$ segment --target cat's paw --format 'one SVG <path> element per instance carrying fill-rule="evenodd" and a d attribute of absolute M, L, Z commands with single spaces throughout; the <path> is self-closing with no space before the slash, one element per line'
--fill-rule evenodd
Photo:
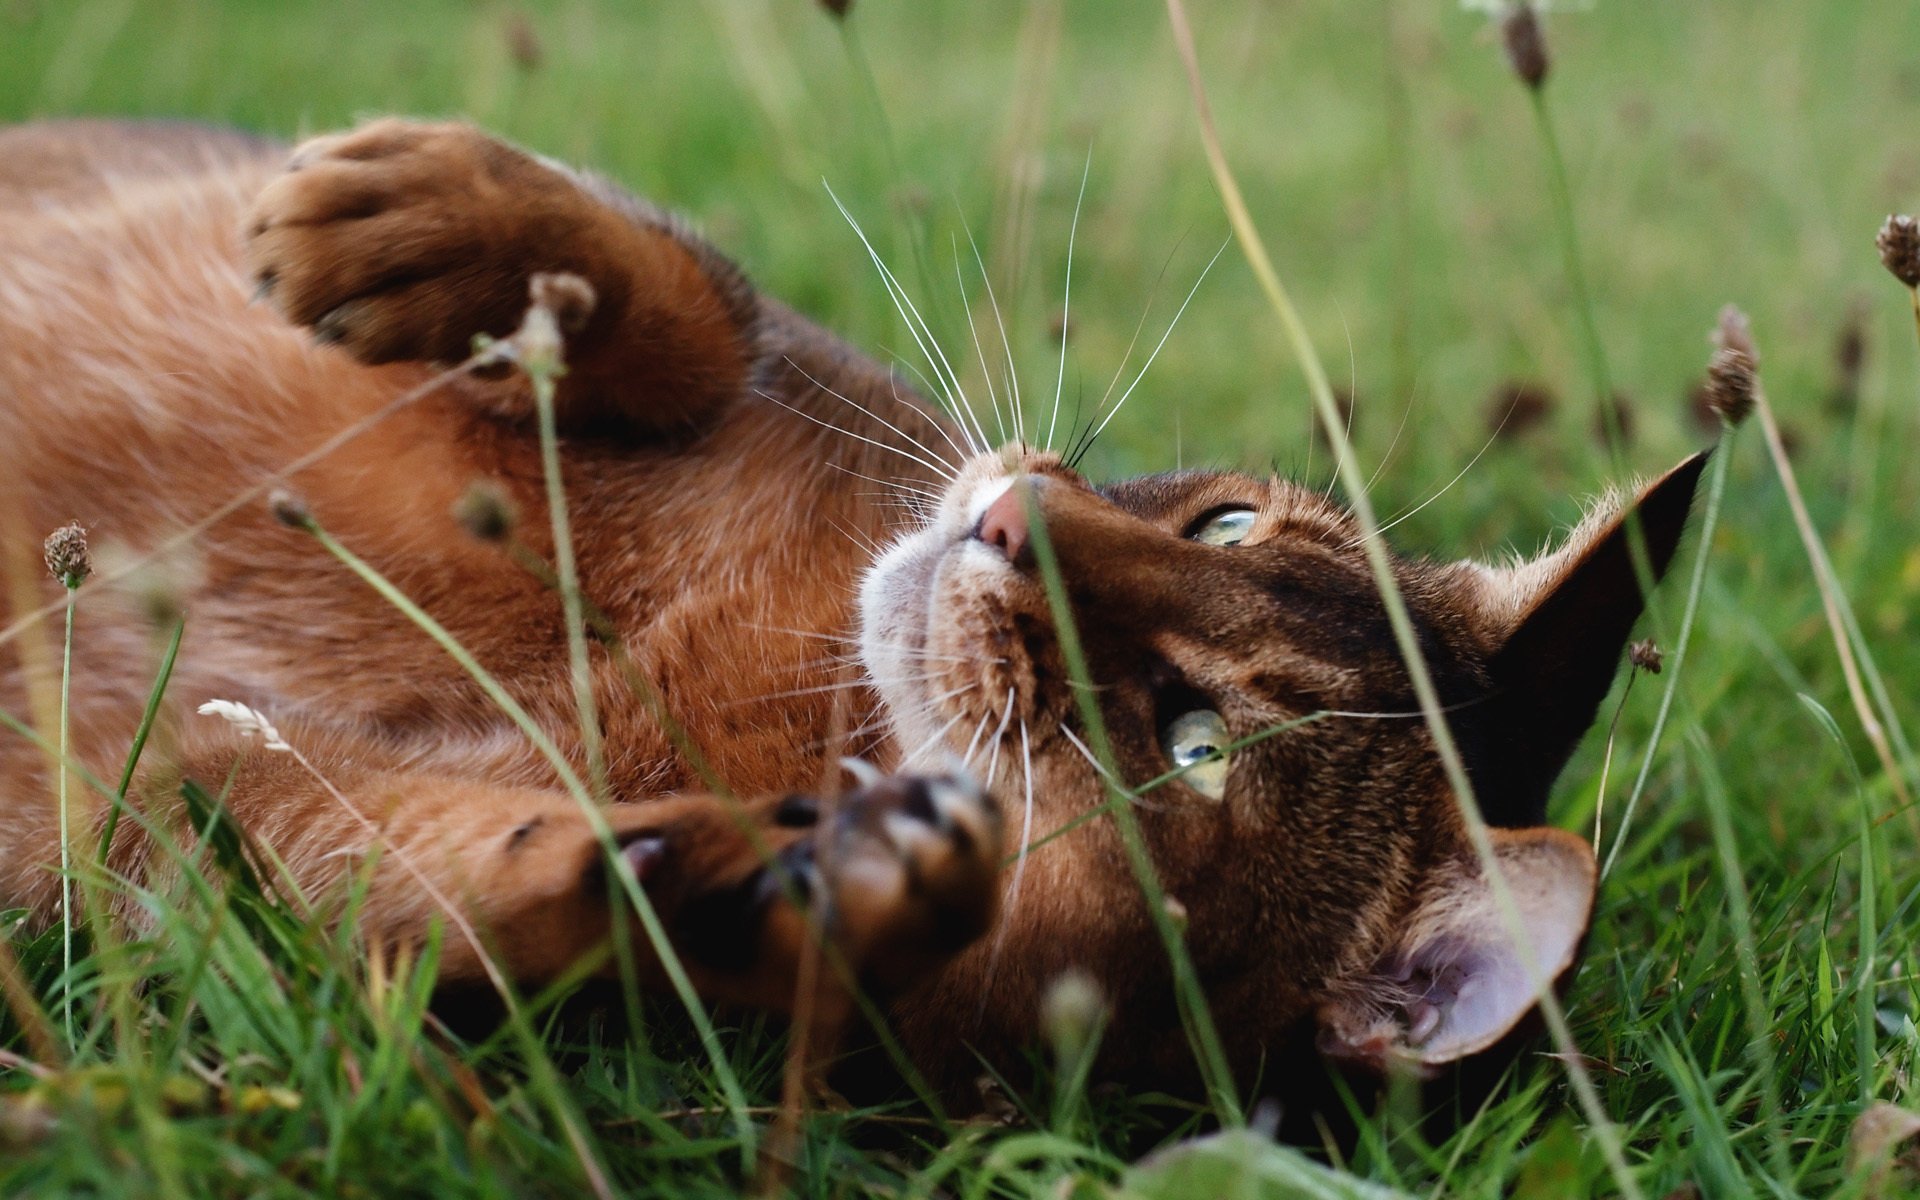
<path fill-rule="evenodd" d="M 865 978 L 885 989 L 903 986 L 957 953 L 990 927 L 997 905 L 1003 846 L 1002 820 L 994 799 L 964 774 L 886 776 L 842 798 L 831 828 L 813 842 L 815 865 L 830 892 L 829 930 L 850 953 Z"/>
<path fill-rule="evenodd" d="M 324 342 L 335 343 L 364 361 L 457 361 L 467 356 L 475 333 L 504 334 L 516 327 L 527 303 L 528 280 L 535 271 L 582 270 L 580 249 L 595 218 L 596 204 L 563 172 L 467 125 L 382 120 L 353 131 L 311 139 L 297 147 L 284 172 L 259 195 L 245 224 L 247 264 L 261 296 Z"/>
<path fill-rule="evenodd" d="M 897 775 L 880 778 L 831 802 L 790 796 L 775 813 L 775 821 L 788 827 L 812 825 L 812 833 L 783 849 L 761 873 L 756 891 L 766 901 L 760 943 L 767 963 L 794 962 L 815 930 L 824 930 L 842 963 L 862 985 L 886 994 L 905 988 L 938 968 L 989 928 L 996 912 L 1003 836 L 1001 818 L 994 800 L 962 775 Z"/>

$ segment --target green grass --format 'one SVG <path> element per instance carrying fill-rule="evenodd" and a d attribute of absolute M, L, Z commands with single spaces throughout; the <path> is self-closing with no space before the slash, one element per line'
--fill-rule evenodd
<path fill-rule="evenodd" d="M 977 237 L 1030 395 L 1050 389 L 1069 228 L 1085 170 L 1065 375 L 1068 403 L 1096 404 L 1147 312 L 1130 377 L 1227 233 L 1162 7 L 1146 0 L 1003 6 L 859 3 L 848 33 L 798 0 L 527 5 L 542 61 L 515 65 L 500 4 L 16 1 L 0 4 L 0 119 L 75 112 L 192 115 L 290 136 L 378 112 L 459 113 L 693 214 L 763 285 L 876 352 L 917 360 L 876 274 L 822 182 L 859 218 L 953 352 L 970 349 L 951 259 Z M 1566 1006 L 1640 1192 L 1656 1197 L 1691 1179 L 1708 1195 L 1827 1195 L 1846 1188 L 1845 1134 L 1868 1100 L 1915 1104 L 1920 851 L 1852 712 L 1804 550 L 1757 434 L 1737 439 L 1676 702 Z M 1871 236 L 1886 211 L 1919 208 L 1920 10 L 1905 1 L 1599 4 L 1547 21 L 1556 61 L 1549 85 L 1606 372 L 1635 409 L 1632 469 L 1652 473 L 1704 441 L 1685 411 L 1716 311 L 1731 300 L 1752 314 L 1771 400 L 1792 433 L 1810 510 L 1902 720 L 1916 713 L 1920 360 L 1907 299 L 1876 263 Z M 85 1023 L 68 1061 L 43 1079 L 20 1067 L 0 1075 L 0 1187 L 9 1195 L 578 1194 L 584 1170 L 564 1128 L 576 1117 L 615 1188 L 639 1194 L 732 1195 L 741 1187 L 739 1143 L 713 1066 L 671 997 L 644 1000 L 639 1028 L 555 1020 L 544 1044 L 429 1036 L 422 963 L 372 983 L 350 938 L 311 930 L 259 891 L 235 885 L 161 904 L 152 942 L 103 948 L 74 982 L 80 1011 L 138 981 L 136 1022 Z M 1612 478 L 1535 118 L 1483 17 L 1441 0 L 1195 4 L 1200 56 L 1230 162 L 1333 380 L 1357 396 L 1355 443 L 1387 519 L 1442 489 L 1486 443 L 1491 390 L 1505 379 L 1538 378 L 1562 400 L 1546 425 L 1493 447 L 1441 498 L 1392 531 L 1397 545 L 1449 555 L 1531 550 Z M 1143 383 L 1087 459 L 1096 476 L 1215 461 L 1330 478 L 1299 367 L 1235 250 L 1210 273 Z M 806 1194 L 1026 1195 L 1115 1183 L 1142 1145 L 1191 1132 L 1161 1099 L 1019 1096 L 1027 1118 L 1005 1127 L 947 1126 L 919 1108 L 813 1117 L 794 1188 Z M 1436 1145 L 1398 1108 L 1370 1117 L 1344 1171 L 1415 1194 L 1569 1196 L 1616 1189 L 1555 1060 L 1524 1060 L 1490 1105 Z M 1167 1195 L 1240 1170 L 1251 1195 L 1333 1185 L 1287 1157 L 1235 1143 L 1136 1180 Z M 719 1031 L 761 1127 L 779 1094 L 781 1044 L 754 1022 Z M 1661 688 L 1641 685 L 1621 718 L 1607 805 L 1610 837 L 1646 747 Z M 1566 773 L 1552 811 L 1569 828 L 1591 827 L 1602 747 L 1596 734 Z M 1834 409 L 1834 342 L 1857 304 L 1868 351 L 1855 403 Z M 48 998 L 60 995 L 59 937 L 14 940 L 22 968 Z M 1678 572 L 1662 594 L 1662 628 L 1677 632 L 1686 579 Z M 208 838 L 209 870 L 239 870 L 237 841 Z"/>

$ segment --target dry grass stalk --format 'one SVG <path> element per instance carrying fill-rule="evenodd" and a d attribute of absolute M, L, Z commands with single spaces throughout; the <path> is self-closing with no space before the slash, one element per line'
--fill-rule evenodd
<path fill-rule="evenodd" d="M 1911 791 L 1895 757 L 1886 732 L 1868 696 L 1857 659 L 1841 613 L 1838 584 L 1801 492 L 1781 429 L 1767 398 L 1757 371 L 1757 361 L 1743 315 L 1730 306 L 1723 314 L 1715 363 L 1721 363 L 1724 356 L 1739 356 L 1754 364 L 1744 382 L 1750 390 L 1744 398 L 1758 417 L 1775 471 L 1779 476 L 1814 576 L 1850 698 L 1866 736 L 1873 747 L 1897 801 L 1916 837 L 1920 837 L 1920 812 L 1914 811 Z"/>
<path fill-rule="evenodd" d="M 1458 798 L 1471 843 L 1499 903 L 1502 915 L 1517 944 L 1525 945 L 1525 926 L 1494 853 L 1491 841 L 1394 576 L 1356 456 L 1339 419 L 1331 385 L 1303 324 L 1269 257 L 1225 155 L 1207 96 L 1184 0 L 1165 0 L 1177 47 L 1186 72 L 1199 123 L 1203 146 L 1234 234 L 1264 294 L 1299 357 L 1356 520 L 1380 596 L 1447 777 Z M 1577 1104 L 1589 1122 L 1613 1181 L 1622 1195 L 1638 1200 L 1643 1196 L 1628 1167 L 1621 1141 L 1589 1072 L 1581 1065 L 1563 1008 L 1549 983 L 1537 994 L 1538 1010 L 1561 1057 Z"/>

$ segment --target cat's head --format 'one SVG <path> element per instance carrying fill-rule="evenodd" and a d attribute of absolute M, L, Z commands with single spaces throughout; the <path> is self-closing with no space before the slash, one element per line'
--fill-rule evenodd
<path fill-rule="evenodd" d="M 1194 470 L 1093 487 L 1051 455 L 1018 449 L 980 457 L 962 469 L 929 519 L 878 558 L 862 589 L 863 653 L 908 765 L 936 765 L 958 754 L 990 785 L 1027 857 L 1008 870 L 1000 926 L 901 1011 L 911 1043 L 1008 1045 L 1031 1033 L 1047 983 L 1073 967 L 1092 973 L 1114 1007 L 1108 1058 L 1124 1069 L 1174 1068 L 1185 1052 L 1166 961 L 1120 832 L 1102 809 L 1114 794 L 1094 760 L 1108 754 L 1232 1055 L 1250 1064 L 1312 1020 L 1322 1051 L 1359 1063 L 1433 1069 L 1495 1043 L 1531 1010 L 1538 987 L 1570 966 L 1588 924 L 1597 872 L 1583 840 L 1543 826 L 1547 793 L 1607 693 L 1643 600 L 1624 505 L 1596 510 L 1556 552 L 1508 567 L 1393 559 L 1393 568 L 1531 946 L 1517 948 L 1508 911 L 1486 876 L 1424 720 L 1352 516 L 1322 495 L 1287 481 Z M 1704 455 L 1642 490 L 1632 507 L 1650 572 L 1663 573 L 1680 538 Z M 1092 689 L 1075 682 L 1074 655 L 1056 627 L 1043 562 L 1053 560 Z"/>

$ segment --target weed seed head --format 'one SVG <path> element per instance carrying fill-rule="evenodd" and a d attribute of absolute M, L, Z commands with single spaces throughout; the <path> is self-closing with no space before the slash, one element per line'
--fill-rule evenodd
<path fill-rule="evenodd" d="M 268 497 L 269 508 L 276 520 L 288 527 L 305 530 L 312 526 L 313 518 L 304 500 L 294 493 L 285 489 L 275 489 Z"/>
<path fill-rule="evenodd" d="M 1658 676 L 1663 669 L 1664 653 L 1655 641 L 1650 638 L 1634 642 L 1628 647 L 1628 655 L 1631 666 Z"/>
<path fill-rule="evenodd" d="M 1499 384 L 1491 394 L 1487 411 L 1487 424 L 1490 433 L 1503 440 L 1515 439 L 1546 422 L 1558 405 L 1552 390 L 1544 384 L 1526 379 L 1511 379 Z"/>
<path fill-rule="evenodd" d="M 1515 73 L 1528 88 L 1539 91 L 1549 71 L 1550 61 L 1543 30 L 1532 0 L 1521 0 L 1509 7 L 1501 25 L 1502 37 L 1509 62 Z"/>
<path fill-rule="evenodd" d="M 1755 405 L 1758 359 L 1747 316 L 1734 306 L 1728 305 L 1723 309 L 1712 339 L 1715 349 L 1708 365 L 1703 397 L 1705 405 L 1729 427 L 1736 427 L 1745 420 Z"/>
<path fill-rule="evenodd" d="M 44 542 L 45 563 L 50 574 L 67 589 L 76 589 L 92 572 L 92 562 L 85 529 L 77 521 L 58 528 Z"/>
<path fill-rule="evenodd" d="M 1071 968 L 1051 981 L 1042 999 L 1041 1024 L 1060 1059 L 1064 1062 L 1076 1061 L 1091 1042 L 1106 1015 L 1106 1000 L 1098 983 L 1082 969 Z"/>
<path fill-rule="evenodd" d="M 454 507 L 453 514 L 457 522 L 475 539 L 491 543 L 503 542 L 512 532 L 519 518 L 516 506 L 501 488 L 493 482 L 483 480 L 474 482 Z"/>
<path fill-rule="evenodd" d="M 818 0 L 819 6 L 837 19 L 845 20 L 852 6 L 852 0 Z"/>
<path fill-rule="evenodd" d="M 1920 222 L 1912 215 L 1888 215 L 1875 240 L 1882 263 L 1901 283 L 1910 288 L 1920 288 Z"/>

